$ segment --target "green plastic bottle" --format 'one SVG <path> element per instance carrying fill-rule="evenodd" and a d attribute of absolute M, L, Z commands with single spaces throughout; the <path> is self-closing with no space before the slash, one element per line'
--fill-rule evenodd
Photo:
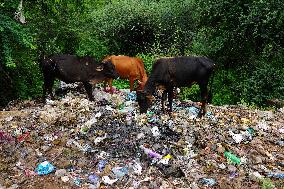
<path fill-rule="evenodd" d="M 232 161 L 233 162 L 239 165 L 240 165 L 241 161 L 242 160 L 230 152 L 226 151 L 224 153 L 225 157 L 226 157 Z"/>

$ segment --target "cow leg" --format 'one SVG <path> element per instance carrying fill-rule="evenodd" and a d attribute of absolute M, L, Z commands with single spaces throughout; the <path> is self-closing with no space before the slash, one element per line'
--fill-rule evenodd
<path fill-rule="evenodd" d="M 107 89 L 106 91 L 108 83 L 108 79 L 105 79 L 104 82 L 104 90 L 106 93 Z"/>
<path fill-rule="evenodd" d="M 169 112 L 172 112 L 172 105 L 174 93 L 173 92 L 173 87 L 169 87 L 167 90 L 168 92 L 168 96 L 169 108 Z"/>
<path fill-rule="evenodd" d="M 94 99 L 92 93 L 92 85 L 88 82 L 83 82 L 84 87 L 87 93 L 88 97 L 90 101 L 94 101 Z"/>
<path fill-rule="evenodd" d="M 165 101 L 167 97 L 167 92 L 165 89 L 162 94 L 161 102 L 162 106 L 162 112 L 165 113 Z"/>
<path fill-rule="evenodd" d="M 113 94 L 114 91 L 112 85 L 113 79 L 109 79 L 108 81 L 108 85 L 110 89 L 110 93 Z"/>
<path fill-rule="evenodd" d="M 43 94 L 42 98 L 43 102 L 45 101 L 46 97 L 46 93 L 47 91 L 49 95 L 50 93 L 51 99 L 55 99 L 54 98 L 52 91 L 52 86 L 53 88 L 55 78 L 49 75 L 45 75 L 44 78 L 43 90 Z"/>
<path fill-rule="evenodd" d="M 46 93 L 47 87 L 46 88 L 46 83 L 44 80 L 44 83 L 42 87 L 43 89 L 42 101 L 45 102 L 46 97 Z"/>
<path fill-rule="evenodd" d="M 206 113 L 206 106 L 208 95 L 207 83 L 203 83 L 199 84 L 199 85 L 201 93 L 201 111 L 200 111 L 198 116 L 201 117 L 205 115 Z"/>
<path fill-rule="evenodd" d="M 130 92 L 133 91 L 134 87 L 134 78 L 130 77 L 129 79 L 130 85 Z"/>

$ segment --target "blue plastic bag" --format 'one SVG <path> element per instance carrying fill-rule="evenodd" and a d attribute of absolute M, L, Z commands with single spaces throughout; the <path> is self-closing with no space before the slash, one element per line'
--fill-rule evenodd
<path fill-rule="evenodd" d="M 46 175 L 54 171 L 55 169 L 55 168 L 52 164 L 47 161 L 43 161 L 45 162 L 40 163 L 37 167 L 35 171 L 36 171 L 38 175 Z"/>
<path fill-rule="evenodd" d="M 132 101 L 136 101 L 137 95 L 136 97 L 136 92 L 134 91 L 130 92 L 127 94 L 127 100 Z"/>
<path fill-rule="evenodd" d="M 100 160 L 98 164 L 99 171 L 102 172 L 104 170 L 105 166 L 108 162 L 107 160 Z"/>

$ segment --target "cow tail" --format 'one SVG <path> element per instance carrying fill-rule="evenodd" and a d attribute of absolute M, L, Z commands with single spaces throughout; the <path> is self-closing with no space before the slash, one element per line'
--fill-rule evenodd
<path fill-rule="evenodd" d="M 214 64 L 213 72 L 211 78 L 210 77 L 209 89 L 207 101 L 207 103 L 211 103 L 212 101 L 213 96 L 213 92 L 212 87 L 213 89 L 212 85 L 213 87 L 213 82 L 215 73 L 215 69 L 216 65 Z"/>

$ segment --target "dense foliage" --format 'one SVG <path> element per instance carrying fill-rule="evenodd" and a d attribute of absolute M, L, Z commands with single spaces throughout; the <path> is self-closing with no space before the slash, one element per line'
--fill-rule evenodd
<path fill-rule="evenodd" d="M 106 1 L 76 0 L 37 0 L 33 1 L 25 0 L 3 0 L 0 5 L 0 105 L 3 105 L 14 99 L 37 98 L 41 93 L 42 77 L 39 67 L 39 62 L 43 57 L 57 53 L 75 54 L 79 56 L 91 55 L 99 59 L 111 54 L 122 54 L 141 57 L 144 61 L 147 72 L 151 73 L 151 65 L 156 58 L 163 56 L 198 55 L 208 56 L 216 61 L 217 67 L 214 78 L 213 87 L 213 104 L 230 104 L 243 103 L 264 106 L 267 99 L 276 98 L 284 98 L 284 70 L 283 66 L 284 56 L 284 3 L 280 0 L 264 0 L 240 1 L 226 0 L 222 1 L 202 0 L 110 0 Z M 198 100 L 198 86 L 191 89 L 183 88 L 180 97 Z M 25 23 L 15 17 L 15 13 L 21 13 L 25 19 Z M 116 81 L 117 87 L 125 87 L 127 82 Z M 22 1 L 22 10 L 18 9 Z"/>

